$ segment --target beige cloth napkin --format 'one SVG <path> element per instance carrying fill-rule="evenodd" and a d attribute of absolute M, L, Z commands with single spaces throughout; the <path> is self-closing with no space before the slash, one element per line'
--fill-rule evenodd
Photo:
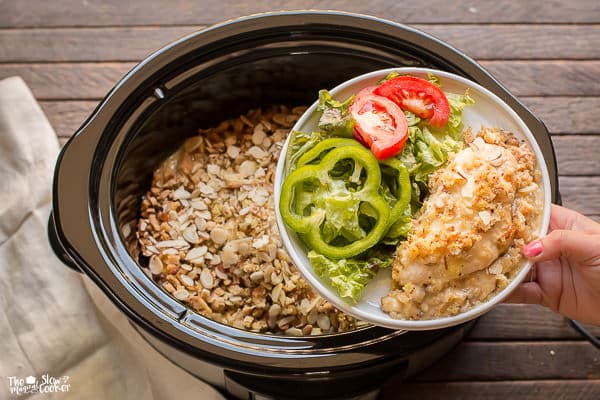
<path fill-rule="evenodd" d="M 85 287 L 83 276 L 66 268 L 54 255 L 47 242 L 46 229 L 50 209 L 53 168 L 59 148 L 55 134 L 29 89 L 19 77 L 0 80 L 0 203 L 0 399 L 142 399 L 156 400 L 169 399 L 223 399 L 218 392 L 168 361 L 151 347 L 133 328 L 125 317 L 91 283 L 89 294 Z M 57 393 L 16 394 L 15 390 L 27 390 L 28 381 L 35 388 L 59 388 Z M 96 308 L 95 304 L 102 304 L 101 309 Z"/>

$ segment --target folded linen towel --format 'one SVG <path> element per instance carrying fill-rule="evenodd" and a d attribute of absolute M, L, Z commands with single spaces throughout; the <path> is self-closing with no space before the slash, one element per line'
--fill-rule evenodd
<path fill-rule="evenodd" d="M 108 299 L 85 277 L 66 268 L 54 255 L 48 243 L 46 232 L 51 200 L 52 175 L 59 148 L 56 135 L 22 78 L 14 77 L 0 81 L 0 358 L 0 398 L 36 399 L 145 399 L 153 400 L 172 399 L 223 399 L 218 392 L 168 361 L 148 344 Z"/>

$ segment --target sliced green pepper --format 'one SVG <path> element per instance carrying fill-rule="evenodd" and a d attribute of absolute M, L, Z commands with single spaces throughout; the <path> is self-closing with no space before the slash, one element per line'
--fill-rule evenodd
<path fill-rule="evenodd" d="M 299 167 L 312 162 L 320 156 L 324 152 L 333 148 L 337 148 L 345 146 L 363 146 L 357 141 L 352 139 L 338 138 L 330 138 L 325 140 L 324 140 L 319 143 L 311 149 L 306 152 L 298 159 L 297 163 L 297 167 Z"/>
<path fill-rule="evenodd" d="M 298 233 L 308 246 L 317 252 L 332 259 L 340 259 L 355 256 L 378 243 L 387 230 L 390 216 L 390 209 L 386 201 L 379 192 L 381 181 L 381 174 L 378 162 L 370 151 L 359 145 L 350 144 L 354 139 L 327 139 L 324 143 L 330 140 L 336 140 L 337 146 L 323 157 L 319 163 L 300 166 L 286 178 L 281 189 L 280 208 L 281 215 L 285 223 Z M 337 179 L 334 172 L 338 163 L 347 160 L 353 160 L 354 168 L 348 181 L 357 184 L 357 188 L 349 188 L 343 178 Z M 324 237 L 323 227 L 327 225 L 334 230 L 338 229 L 344 238 L 359 238 L 347 244 L 336 242 L 337 235 L 330 234 L 328 238 Z M 365 215 L 364 209 L 368 209 L 368 215 L 375 221 L 368 232 L 363 232 L 359 222 L 360 214 Z M 322 149 L 304 160 L 312 161 L 321 154 L 329 144 L 324 144 Z M 347 229 L 344 225 L 348 225 L 352 229 Z"/>
<path fill-rule="evenodd" d="M 398 221 L 404 215 L 407 208 L 410 207 L 411 193 L 411 185 L 409 172 L 405 165 L 399 160 L 395 158 L 390 158 L 379 162 L 399 172 L 398 173 L 397 180 L 397 188 L 394 194 L 397 200 L 393 206 L 390 215 L 390 223 L 391 225 L 386 236 L 391 238 L 395 238 L 400 235 L 404 229 L 404 221 Z"/>

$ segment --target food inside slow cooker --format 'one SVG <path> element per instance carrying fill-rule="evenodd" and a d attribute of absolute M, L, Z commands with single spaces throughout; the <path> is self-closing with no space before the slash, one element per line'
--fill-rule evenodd
<path fill-rule="evenodd" d="M 498 129 L 484 128 L 474 137 L 469 129 L 465 134 L 466 147 L 451 157 L 446 165 L 436 171 L 429 179 L 429 194 L 413 223 L 407 239 L 399 245 L 393 265 L 393 289 L 382 301 L 382 309 L 394 318 L 415 319 L 429 319 L 461 313 L 485 301 L 504 288 L 520 269 L 525 260 L 520 249 L 533 238 L 539 227 L 542 207 L 541 177 L 536 165 L 536 158 L 529 145 L 516 139 L 513 135 Z"/>
<path fill-rule="evenodd" d="M 305 108 L 299 107 L 274 106 L 264 110 L 257 109 L 208 129 L 199 129 L 197 135 L 190 138 L 155 170 L 151 186 L 142 202 L 137 234 L 142 254 L 148 258 L 148 270 L 154 280 L 174 297 L 202 315 L 222 323 L 250 331 L 294 335 L 315 335 L 352 330 L 363 323 L 338 311 L 334 306 L 316 294 L 296 270 L 282 244 L 275 220 L 273 186 L 276 166 L 282 146 L 291 128 Z"/>

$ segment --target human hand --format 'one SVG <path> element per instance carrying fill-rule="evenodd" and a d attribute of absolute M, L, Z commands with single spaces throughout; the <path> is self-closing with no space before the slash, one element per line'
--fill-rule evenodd
<path fill-rule="evenodd" d="M 523 254 L 535 263 L 532 281 L 523 283 L 512 293 L 507 302 L 518 303 L 541 304 L 569 318 L 600 326 L 600 224 L 572 210 L 560 206 L 552 205 L 548 235 L 524 246 Z"/>

